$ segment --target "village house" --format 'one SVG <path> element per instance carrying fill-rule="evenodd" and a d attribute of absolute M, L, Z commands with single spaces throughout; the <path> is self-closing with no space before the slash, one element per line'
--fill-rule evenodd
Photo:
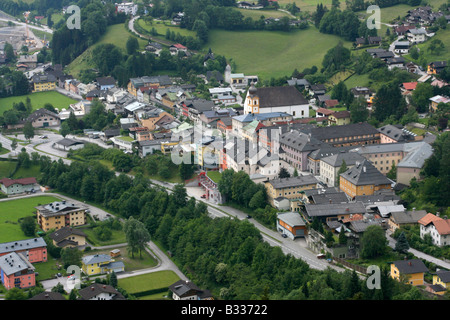
<path fill-rule="evenodd" d="M 397 229 L 401 228 L 401 227 L 417 225 L 420 219 L 422 219 L 428 213 L 424 210 L 417 210 L 413 209 L 415 210 L 409 211 L 392 212 L 388 220 L 388 225 L 390 230 L 393 232 Z"/>
<path fill-rule="evenodd" d="M 419 259 L 413 259 L 409 260 L 403 260 L 395 261 L 391 263 L 390 276 L 398 281 L 406 278 L 408 284 L 415 286 L 419 286 L 424 284 L 424 273 L 428 272 L 428 269 L 423 262 Z"/>
<path fill-rule="evenodd" d="M 55 76 L 51 74 L 35 74 L 32 78 L 31 83 L 33 87 L 32 92 L 37 92 L 50 91 L 55 89 L 57 85 L 57 80 Z"/>
<path fill-rule="evenodd" d="M 320 174 L 319 179 L 327 185 L 327 186 L 332 187 L 337 186 L 338 180 L 338 172 L 344 162 L 348 169 L 353 167 L 357 162 L 361 162 L 364 158 L 357 153 L 353 152 L 347 152 L 343 151 L 334 154 L 320 159 Z"/>
<path fill-rule="evenodd" d="M 82 230 L 66 226 L 62 228 L 51 233 L 49 236 L 53 241 L 53 243 L 56 247 L 65 248 L 70 248 L 82 246 L 86 245 L 86 234 Z"/>
<path fill-rule="evenodd" d="M 26 121 L 31 123 L 34 128 L 42 128 L 60 126 L 61 123 L 60 118 L 58 115 L 44 108 L 42 108 L 35 111 L 31 114 L 28 117 Z"/>
<path fill-rule="evenodd" d="M 441 218 L 439 216 L 429 213 L 422 218 L 418 222 L 420 226 L 420 235 L 421 239 L 424 239 L 425 235 L 431 236 L 432 241 L 433 245 L 440 246 L 438 247 L 446 246 L 450 245 L 450 220 Z"/>
<path fill-rule="evenodd" d="M 79 290 L 78 293 L 82 300 L 126 300 L 126 298 L 118 291 L 113 287 L 111 285 L 107 285 L 99 283 L 93 283 L 88 286 Z"/>
<path fill-rule="evenodd" d="M 305 222 L 302 218 L 300 214 L 296 212 L 282 212 L 277 214 L 277 230 L 287 237 L 293 240 L 299 237 L 303 237 L 307 236 L 308 230 Z"/>
<path fill-rule="evenodd" d="M 107 274 L 113 272 L 117 273 L 125 271 L 125 264 L 121 261 L 116 261 L 112 259 L 110 255 L 102 254 L 93 254 L 95 255 L 90 255 L 82 257 L 82 269 L 85 274 L 89 276 L 93 275 L 102 274 Z"/>
<path fill-rule="evenodd" d="M 297 200 L 301 198 L 302 191 L 312 189 L 317 189 L 319 181 L 315 177 L 311 175 L 306 175 L 304 176 L 300 175 L 296 177 L 280 178 L 267 181 L 265 184 L 269 201 L 273 207 L 274 206 L 273 199 L 280 197 L 284 197 L 290 200 Z"/>
<path fill-rule="evenodd" d="M 393 125 L 389 124 L 384 126 L 377 129 L 380 133 L 380 144 L 408 142 L 414 141 L 418 139 L 417 135 L 411 132 L 406 130 L 400 125 Z"/>
<path fill-rule="evenodd" d="M 351 168 L 340 175 L 340 188 L 351 198 L 360 195 L 372 195 L 376 191 L 383 189 L 391 189 L 392 181 L 387 178 L 381 173 L 367 160 L 363 160 L 362 162 L 358 162 Z"/>
<path fill-rule="evenodd" d="M 9 195 L 11 195 L 32 192 L 30 191 L 34 191 L 38 188 L 38 184 L 37 181 L 35 177 L 29 177 L 31 178 L 26 178 L 14 179 L 6 178 L 0 179 L 0 184 L 1 190 L 4 194 Z"/>
<path fill-rule="evenodd" d="M 172 292 L 172 296 L 173 300 L 213 300 L 211 293 L 207 290 L 203 290 L 198 287 L 190 281 L 180 280 L 169 286 L 169 290 Z"/>

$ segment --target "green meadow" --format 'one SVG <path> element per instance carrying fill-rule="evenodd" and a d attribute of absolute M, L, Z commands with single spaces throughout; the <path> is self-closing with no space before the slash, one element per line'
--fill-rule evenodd
<path fill-rule="evenodd" d="M 32 105 L 33 110 L 43 108 L 46 103 L 50 103 L 56 108 L 60 109 L 64 108 L 68 108 L 70 104 L 76 103 L 77 101 L 55 91 L 47 91 L 45 92 L 37 92 L 22 96 L 17 96 L 4 98 L 0 98 L 0 114 L 3 114 L 3 112 L 12 108 L 14 103 L 18 103 L 21 102 L 26 103 L 27 96 L 29 97 Z"/>
<path fill-rule="evenodd" d="M 61 200 L 52 196 L 36 196 L 20 199 L 10 200 L 4 201 L 0 201 L 0 243 L 18 240 L 28 239 L 29 237 L 25 236 L 20 227 L 19 219 L 29 216 L 33 216 L 35 211 L 35 207 L 42 204 L 46 204 L 51 202 Z"/>
<path fill-rule="evenodd" d="M 322 60 L 328 50 L 342 41 L 348 49 L 352 46 L 351 42 L 344 40 L 338 36 L 320 33 L 313 25 L 304 30 L 296 30 L 289 32 L 265 31 L 240 31 L 210 30 L 209 41 L 204 50 L 211 47 L 212 51 L 234 61 L 236 69 L 232 72 L 241 72 L 247 75 L 258 75 L 260 78 L 268 80 L 272 77 L 281 77 L 286 75 L 290 76 L 295 69 L 301 71 L 306 68 L 309 68 L 315 65 L 320 69 L 322 66 Z"/>

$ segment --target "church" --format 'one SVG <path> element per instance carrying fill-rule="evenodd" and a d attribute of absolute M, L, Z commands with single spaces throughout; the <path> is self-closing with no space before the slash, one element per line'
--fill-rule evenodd
<path fill-rule="evenodd" d="M 295 87 L 291 86 L 266 87 L 256 88 L 253 83 L 252 83 L 247 93 L 244 104 L 244 114 L 252 114 L 280 112 L 291 114 L 295 118 L 309 118 L 309 102 Z"/>

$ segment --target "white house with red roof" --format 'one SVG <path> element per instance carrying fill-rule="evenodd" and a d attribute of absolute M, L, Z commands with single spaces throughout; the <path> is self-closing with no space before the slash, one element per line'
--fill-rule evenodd
<path fill-rule="evenodd" d="M 420 237 L 423 239 L 425 235 L 430 235 L 432 239 L 433 244 L 440 247 L 442 246 L 446 246 L 450 245 L 450 220 L 441 218 L 440 217 L 430 213 L 421 218 L 418 222 L 420 226 Z"/>
<path fill-rule="evenodd" d="M 12 179 L 6 178 L 0 179 L 0 183 L 1 191 L 6 194 L 9 195 L 18 194 L 32 191 L 38 189 L 36 178 L 32 177 L 28 178 L 16 179 Z"/>

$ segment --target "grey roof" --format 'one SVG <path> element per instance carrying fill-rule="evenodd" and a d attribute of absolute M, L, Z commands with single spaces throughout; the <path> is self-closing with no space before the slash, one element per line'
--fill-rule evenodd
<path fill-rule="evenodd" d="M 50 292 L 46 291 L 36 295 L 29 299 L 27 300 L 66 300 L 62 294 L 58 292 Z"/>
<path fill-rule="evenodd" d="M 82 231 L 78 229 L 75 229 L 71 227 L 64 227 L 60 229 L 55 231 L 48 236 L 53 240 L 57 242 L 59 242 L 71 235 L 75 235 L 86 236 L 86 234 Z"/>
<path fill-rule="evenodd" d="M 300 175 L 296 177 L 280 178 L 268 181 L 272 186 L 276 189 L 291 187 L 296 187 L 305 185 L 316 184 L 319 182 L 313 175 L 306 175 L 304 176 Z"/>
<path fill-rule="evenodd" d="M 397 267 L 400 272 L 401 273 L 406 274 L 410 274 L 424 272 L 428 272 L 428 269 L 422 261 L 423 260 L 417 259 L 413 259 L 411 260 L 404 260 L 394 261 L 393 264 Z"/>
<path fill-rule="evenodd" d="M 362 202 L 353 202 L 349 203 L 344 203 L 336 204 L 338 203 L 330 204 L 305 204 L 305 210 L 309 217 L 317 217 L 336 216 L 346 214 L 364 214 L 366 211 L 366 209 Z"/>
<path fill-rule="evenodd" d="M 109 285 L 106 285 L 98 283 L 94 283 L 84 288 L 79 290 L 78 292 L 80 295 L 82 300 L 88 300 L 102 293 L 113 294 L 114 294 L 113 300 L 126 300 L 124 296 L 120 293 L 113 287 Z"/>
<path fill-rule="evenodd" d="M 407 141 L 414 140 L 414 138 L 415 134 L 406 131 L 401 128 L 401 127 L 389 124 L 382 127 L 378 128 L 378 131 L 383 134 L 396 141 L 401 142 Z"/>
<path fill-rule="evenodd" d="M 436 275 L 439 276 L 439 277 L 442 281 L 446 283 L 450 282 L 450 271 L 444 270 L 438 270 L 437 272 L 436 270 Z"/>
<path fill-rule="evenodd" d="M 203 99 L 193 99 L 191 100 L 185 100 L 185 104 L 190 108 L 192 108 L 196 110 L 201 113 L 202 112 L 213 110 L 215 106 L 214 102 L 209 100 Z"/>
<path fill-rule="evenodd" d="M 27 121 L 30 122 L 31 122 L 43 116 L 49 116 L 59 119 L 59 117 L 57 114 L 50 111 L 44 108 L 42 108 L 35 111 L 31 114 L 28 116 Z"/>
<path fill-rule="evenodd" d="M 277 219 L 281 220 L 290 226 L 305 226 L 306 224 L 299 213 L 295 212 L 288 212 L 284 213 L 278 213 L 277 215 Z"/>
<path fill-rule="evenodd" d="M 328 193 L 314 194 L 309 196 L 309 197 L 312 201 L 315 204 L 329 204 L 342 203 L 346 203 L 348 202 L 348 198 L 344 192 L 337 192 L 335 193 Z"/>
<path fill-rule="evenodd" d="M 280 145 L 285 145 L 295 150 L 303 152 L 306 151 L 311 151 L 319 149 L 329 145 L 320 141 L 316 138 L 302 132 L 296 130 L 292 130 L 292 131 L 284 133 L 280 136 Z"/>
<path fill-rule="evenodd" d="M 91 255 L 83 257 L 82 260 L 85 265 L 89 265 L 91 264 L 108 262 L 112 259 L 111 258 L 109 255 L 103 254 L 94 254 L 96 255 Z"/>
<path fill-rule="evenodd" d="M 212 296 L 208 290 L 202 290 L 199 288 L 193 283 L 189 281 L 181 280 L 180 280 L 169 286 L 170 291 L 171 291 L 180 297 L 184 297 L 192 295 L 197 295 L 203 299 L 212 297 Z"/>
<path fill-rule="evenodd" d="M 65 146 L 68 147 L 66 146 L 71 146 L 81 144 L 83 144 L 83 142 L 75 141 L 67 138 L 63 138 L 65 139 L 62 139 L 56 142 L 56 144 Z"/>
<path fill-rule="evenodd" d="M 366 185 L 378 185 L 391 184 L 392 182 L 388 178 L 378 171 L 378 169 L 370 163 L 370 161 L 364 159 L 362 162 L 355 163 L 355 165 L 340 175 L 340 176 L 344 178 L 348 181 L 357 186 Z"/>
<path fill-rule="evenodd" d="M 0 270 L 7 275 L 10 275 L 23 270 L 30 269 L 28 268 L 34 269 L 30 263 L 22 256 L 14 252 L 11 252 L 11 253 L 4 255 L 0 257 Z"/>
<path fill-rule="evenodd" d="M 288 85 L 292 86 L 296 85 L 301 86 L 308 86 L 311 84 L 305 79 L 298 79 L 295 78 L 287 80 Z"/>
<path fill-rule="evenodd" d="M 433 152 L 432 148 L 427 142 L 422 142 L 417 145 L 405 144 L 405 151 L 409 153 L 397 164 L 397 167 L 420 168 L 423 167 L 425 160 L 432 156 Z"/>
<path fill-rule="evenodd" d="M 355 163 L 359 161 L 360 162 L 364 160 L 364 157 L 357 153 L 353 152 L 348 152 L 342 151 L 337 153 L 321 159 L 321 161 L 322 161 L 334 167 L 341 167 L 344 161 L 346 161 L 345 162 L 347 166 L 351 166 L 355 164 Z"/>
<path fill-rule="evenodd" d="M 276 87 L 267 87 L 257 88 L 255 95 L 259 97 L 260 108 L 275 107 L 283 106 L 302 105 L 308 104 L 308 100 L 302 95 L 300 91 L 293 86 L 280 86 Z"/>
<path fill-rule="evenodd" d="M 427 214 L 426 210 L 416 210 L 418 211 L 413 210 L 415 211 L 397 212 L 392 212 L 390 217 L 395 223 L 400 224 L 405 224 L 416 223 Z"/>
<path fill-rule="evenodd" d="M 43 238 L 39 237 L 40 238 L 35 238 L 23 240 L 14 241 L 10 242 L 0 243 L 0 254 L 16 251 L 34 249 L 32 248 L 46 247 L 47 245 Z"/>
<path fill-rule="evenodd" d="M 337 138 L 353 136 L 371 135 L 375 135 L 379 134 L 376 128 L 366 122 L 362 123 L 357 123 L 345 125 L 335 126 L 322 127 L 312 128 L 311 131 L 311 136 L 319 140 L 324 140 L 332 138 L 336 139 Z"/>
<path fill-rule="evenodd" d="M 349 228 L 355 232 L 358 233 L 365 232 L 368 227 L 374 225 L 381 225 L 382 221 L 382 219 L 363 219 L 361 220 L 354 220 L 350 221 L 350 223 Z"/>
<path fill-rule="evenodd" d="M 35 74 L 32 78 L 32 82 L 35 83 L 40 83 L 55 82 L 57 81 L 56 77 L 52 74 Z"/>

